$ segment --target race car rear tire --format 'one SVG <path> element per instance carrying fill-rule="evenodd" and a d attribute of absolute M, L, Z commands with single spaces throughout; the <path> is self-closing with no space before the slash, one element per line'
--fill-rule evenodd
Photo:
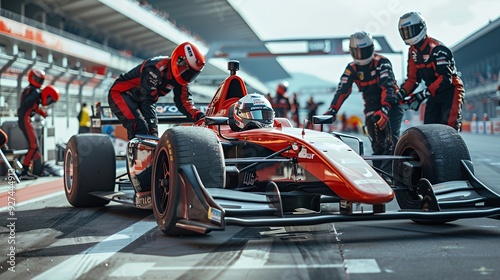
<path fill-rule="evenodd" d="M 100 207 L 108 204 L 110 201 L 88 194 L 96 191 L 113 191 L 115 187 L 116 171 L 116 162 L 114 148 L 109 136 L 100 134 L 78 134 L 71 137 L 66 147 L 64 158 L 64 187 L 67 199 L 70 204 L 75 207 Z"/>
<path fill-rule="evenodd" d="M 463 139 L 456 130 L 446 125 L 436 124 L 428 124 L 409 128 L 405 131 L 400 138 L 395 148 L 395 155 L 406 156 L 413 156 L 416 162 L 420 163 L 422 170 L 421 174 L 415 174 L 415 178 L 426 178 L 432 184 L 442 183 L 448 181 L 463 180 L 461 160 L 470 160 L 470 155 L 467 147 Z M 395 160 L 393 164 L 393 173 L 397 188 L 395 194 L 398 204 L 401 209 L 422 209 L 422 202 L 415 190 L 415 186 L 406 186 L 402 183 L 403 179 L 403 164 L 404 160 Z M 442 223 L 452 220 L 428 221 L 415 220 L 415 222 L 424 223 Z"/>
<path fill-rule="evenodd" d="M 179 167 L 183 165 L 194 165 L 205 188 L 224 188 L 225 165 L 222 147 L 217 137 L 213 131 L 209 129 L 200 127 L 190 127 L 181 126 L 171 128 L 164 132 L 158 143 L 153 161 L 152 185 L 153 211 L 156 221 L 159 227 L 165 234 L 173 236 L 188 235 L 200 235 L 197 233 L 176 227 L 176 224 L 180 216 L 179 212 L 186 206 L 182 204 L 182 195 L 184 186 L 178 173 Z"/>

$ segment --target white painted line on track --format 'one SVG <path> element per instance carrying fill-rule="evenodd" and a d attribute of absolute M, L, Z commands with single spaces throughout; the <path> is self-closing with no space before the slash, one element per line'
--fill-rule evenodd
<path fill-rule="evenodd" d="M 380 273 L 381 271 L 375 259 L 347 259 L 344 261 L 346 267 L 347 273 L 353 274 L 370 273 Z"/>
<path fill-rule="evenodd" d="M 174 271 L 181 270 L 179 271 L 188 270 L 250 270 L 257 269 L 261 270 L 270 269 L 300 269 L 323 268 L 341 268 L 344 266 L 341 264 L 306 264 L 274 265 L 251 265 L 253 264 L 243 265 L 243 264 L 236 267 L 234 266 L 196 266 L 192 267 L 188 266 L 164 267 L 154 267 L 149 270 L 168 271 Z"/>
<path fill-rule="evenodd" d="M 33 278 L 37 280 L 46 279 L 55 280 L 76 279 L 83 275 L 136 240 L 150 230 L 157 226 L 156 222 L 150 220 L 149 216 L 132 225 L 109 237 L 89 249 L 62 262 L 45 272 Z"/>
<path fill-rule="evenodd" d="M 111 277 L 140 277 L 147 271 L 152 269 L 155 264 L 156 263 L 146 262 L 142 262 L 140 263 L 126 263 L 124 264 L 109 275 Z"/>
<path fill-rule="evenodd" d="M 41 201 L 57 196 L 62 195 L 64 194 L 64 190 L 60 190 L 62 191 L 59 191 L 46 195 L 32 199 L 18 203 L 17 202 L 15 206 L 17 209 L 17 207 L 29 204 L 35 202 Z M 10 206 L 6 206 L 1 208 L 0 207 L 0 212 L 1 212 L 8 209 L 9 207 Z"/>
<path fill-rule="evenodd" d="M 265 265 L 256 259 L 249 262 L 242 262 L 237 265 L 227 266 L 177 266 L 173 267 L 163 266 L 154 266 L 156 263 L 126 263 L 109 275 L 117 277 L 123 276 L 132 277 L 139 277 L 148 270 L 151 271 L 178 271 L 221 270 L 239 270 L 268 269 L 318 269 L 343 268 L 344 264 L 306 264 L 272 265 Z M 352 274 L 371 273 L 382 273 L 375 259 L 349 259 L 345 261 L 348 273 Z"/>

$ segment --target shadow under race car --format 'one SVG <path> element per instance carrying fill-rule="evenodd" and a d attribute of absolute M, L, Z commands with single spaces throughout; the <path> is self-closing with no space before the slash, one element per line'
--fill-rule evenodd
<path fill-rule="evenodd" d="M 206 118 L 188 126 L 175 126 L 166 130 L 160 138 L 139 135 L 128 143 L 127 173 L 116 177 L 116 159 L 112 142 L 106 134 L 81 134 L 73 136 L 67 145 L 64 160 L 64 183 L 67 200 L 75 207 L 101 207 L 112 201 L 130 204 L 139 208 L 152 208 L 159 228 L 167 235 L 207 234 L 213 230 L 224 230 L 227 225 L 250 226 L 278 226 L 309 225 L 333 222 L 374 220 L 408 219 L 421 223 L 442 223 L 464 218 L 489 217 L 500 218 L 500 195 L 483 184 L 475 176 L 467 147 L 459 133 L 450 127 L 436 124 L 411 127 L 404 132 L 397 143 L 394 156 L 363 156 L 363 143 L 359 138 L 341 133 L 330 133 L 293 127 L 287 119 L 275 118 L 274 127 L 235 131 L 231 128 L 230 107 L 248 92 L 243 81 L 237 74 L 238 62 L 232 60 L 229 64 L 230 74 L 219 87 L 207 109 Z M 391 180 L 387 180 L 369 162 L 376 159 L 393 160 L 393 172 Z M 385 206 L 395 199 L 400 207 L 399 211 L 387 211 Z M 346 138 L 357 139 L 359 146 L 358 152 L 345 143 Z M 331 123 L 331 116 L 317 116 L 316 123 Z M 98 118 L 93 123 L 99 127 L 105 121 L 98 108 Z M 174 119 L 183 119 L 175 114 Z"/>

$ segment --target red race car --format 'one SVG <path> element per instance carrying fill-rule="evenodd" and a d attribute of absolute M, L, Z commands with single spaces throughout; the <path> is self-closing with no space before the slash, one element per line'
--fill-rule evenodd
<path fill-rule="evenodd" d="M 500 217 L 500 195 L 483 184 L 474 175 L 469 153 L 464 141 L 454 129 L 443 125 L 426 125 L 410 128 L 403 133 L 392 156 L 364 156 L 362 140 L 355 136 L 293 127 L 287 118 L 274 118 L 258 94 L 248 94 L 244 81 L 236 74 L 239 66 L 238 61 L 229 61 L 230 75 L 223 82 L 206 108 L 206 117 L 193 124 L 173 127 L 166 130 L 160 138 L 140 134 L 128 143 L 126 159 L 127 172 L 116 177 L 116 160 L 113 145 L 109 137 L 100 133 L 75 135 L 69 141 L 65 152 L 64 173 L 65 190 L 68 201 L 75 207 L 89 207 L 104 206 L 111 201 L 130 204 L 140 208 L 152 208 L 159 228 L 167 235 L 207 234 L 213 230 L 224 230 L 227 225 L 250 226 L 278 226 L 307 225 L 345 221 L 408 219 L 421 223 L 441 223 L 463 218 Z M 98 106 L 93 122 L 94 130 L 99 130 L 101 125 L 117 123 L 107 108 Z M 160 105 L 159 121 L 171 123 L 186 121 L 167 105 Z M 392 160 L 394 174 L 386 174 L 370 165 L 371 160 Z M 331 116 L 315 116 L 314 123 L 324 125 L 332 122 Z M 386 211 L 386 205 L 396 198 L 400 211 Z M 358 142 L 355 148 L 345 142 L 347 138 Z M 261 121 L 257 124 L 247 121 L 252 118 Z"/>

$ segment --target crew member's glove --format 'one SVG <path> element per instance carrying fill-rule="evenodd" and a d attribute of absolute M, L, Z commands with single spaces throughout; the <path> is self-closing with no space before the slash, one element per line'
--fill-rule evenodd
<path fill-rule="evenodd" d="M 196 114 L 195 119 L 197 121 L 200 119 L 205 117 L 205 114 L 201 111 L 200 111 Z"/>
<path fill-rule="evenodd" d="M 158 137 L 158 129 L 153 127 L 150 127 L 149 130 L 149 135 L 156 137 Z"/>
<path fill-rule="evenodd" d="M 415 94 L 415 98 L 420 102 L 422 102 L 431 95 L 430 91 L 427 89 L 424 90 Z"/>
<path fill-rule="evenodd" d="M 409 104 L 409 108 L 413 110 L 418 111 L 420 104 L 432 94 L 426 89 L 424 90 L 416 93 L 411 94 L 405 98 L 406 103 Z"/>
<path fill-rule="evenodd" d="M 329 108 L 327 112 L 323 114 L 326 115 L 331 115 L 332 117 L 332 122 L 336 121 L 336 117 L 337 111 L 333 108 Z"/>
<path fill-rule="evenodd" d="M 396 94 L 396 99 L 397 103 L 400 103 L 398 104 L 404 103 L 405 96 L 406 98 L 408 95 L 405 89 L 401 88 Z"/>
<path fill-rule="evenodd" d="M 386 127 L 389 119 L 388 116 L 389 108 L 385 106 L 384 106 L 381 108 L 382 109 L 377 111 L 373 114 L 372 118 L 379 130 L 384 130 Z"/>
<path fill-rule="evenodd" d="M 44 118 L 46 118 L 48 114 L 47 113 L 46 111 L 42 110 L 40 110 L 39 113 L 39 115 L 43 117 Z"/>

